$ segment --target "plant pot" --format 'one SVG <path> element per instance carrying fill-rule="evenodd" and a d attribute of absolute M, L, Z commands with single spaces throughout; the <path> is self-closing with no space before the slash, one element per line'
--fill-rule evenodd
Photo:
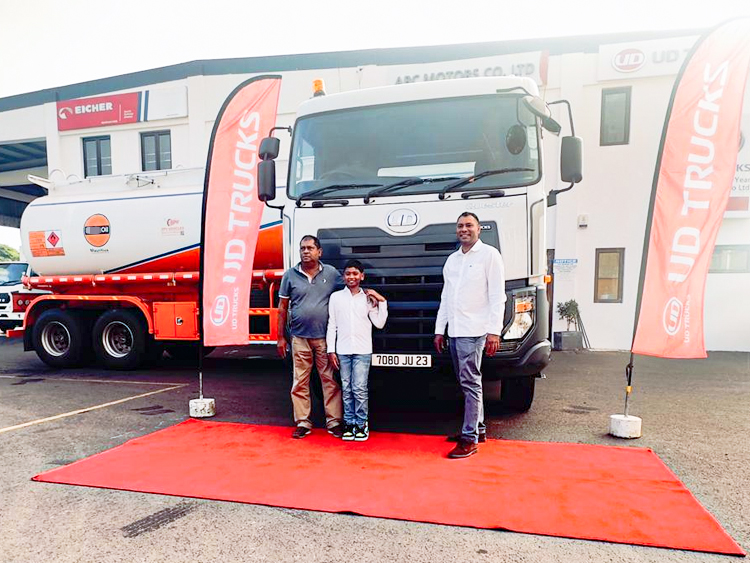
<path fill-rule="evenodd" d="M 573 350 L 579 350 L 583 348 L 583 342 L 582 333 L 579 331 L 562 331 L 553 333 L 553 349 L 558 351 Z"/>

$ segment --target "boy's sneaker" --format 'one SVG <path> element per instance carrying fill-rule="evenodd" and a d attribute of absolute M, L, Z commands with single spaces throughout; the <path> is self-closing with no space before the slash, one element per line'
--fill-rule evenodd
<path fill-rule="evenodd" d="M 366 422 L 363 427 L 355 426 L 354 433 L 354 441 L 366 441 L 369 437 L 369 430 Z"/>
<path fill-rule="evenodd" d="M 348 424 L 344 424 L 344 430 L 342 436 L 342 440 L 347 441 L 353 441 L 355 438 L 354 428 L 355 429 L 354 425 Z"/>

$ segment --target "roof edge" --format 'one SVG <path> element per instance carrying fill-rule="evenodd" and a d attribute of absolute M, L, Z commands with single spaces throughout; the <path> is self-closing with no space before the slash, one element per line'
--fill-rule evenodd
<path fill-rule="evenodd" d="M 105 93 L 183 79 L 193 76 L 212 76 L 230 74 L 248 74 L 332 68 L 341 68 L 371 65 L 423 64 L 451 60 L 465 59 L 541 50 L 546 51 L 551 55 L 580 52 L 589 53 L 598 51 L 599 46 L 605 44 L 668 38 L 702 34 L 708 29 L 682 29 L 678 30 L 624 32 L 615 34 L 574 36 L 474 43 L 325 52 L 257 57 L 198 60 L 35 91 L 0 98 L 0 112 L 40 105 L 46 103 L 92 96 Z"/>

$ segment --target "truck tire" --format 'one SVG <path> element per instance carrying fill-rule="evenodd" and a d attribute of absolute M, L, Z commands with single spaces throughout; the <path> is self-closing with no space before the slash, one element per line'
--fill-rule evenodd
<path fill-rule="evenodd" d="M 133 370 L 140 366 L 146 355 L 146 329 L 145 324 L 140 314 L 126 309 L 115 309 L 104 312 L 95 322 L 93 330 L 93 348 L 97 359 L 106 369 L 119 370 Z"/>
<path fill-rule="evenodd" d="M 47 365 L 57 368 L 77 367 L 81 362 L 84 350 L 87 345 L 84 327 L 79 316 L 72 311 L 57 309 L 51 309 L 42 313 L 33 326 L 32 337 L 33 346 L 39 358 Z"/>
<path fill-rule="evenodd" d="M 522 413 L 527 412 L 530 408 L 533 402 L 535 387 L 536 375 L 505 379 L 502 381 L 500 403 L 501 408 L 507 412 Z"/>

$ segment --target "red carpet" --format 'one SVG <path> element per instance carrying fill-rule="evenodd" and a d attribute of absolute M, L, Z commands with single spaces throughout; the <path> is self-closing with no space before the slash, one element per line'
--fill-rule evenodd
<path fill-rule="evenodd" d="M 303 440 L 291 440 L 291 428 L 189 420 L 179 425 L 133 440 L 111 450 L 34 477 L 41 481 L 333 512 L 350 512 L 371 516 L 546 535 L 740 555 L 744 552 L 651 450 L 637 448 L 493 440 L 481 445 L 479 454 L 465 460 L 450 460 L 444 457 L 451 446 L 440 436 L 373 433 L 367 442 L 341 442 L 319 429 Z"/>

